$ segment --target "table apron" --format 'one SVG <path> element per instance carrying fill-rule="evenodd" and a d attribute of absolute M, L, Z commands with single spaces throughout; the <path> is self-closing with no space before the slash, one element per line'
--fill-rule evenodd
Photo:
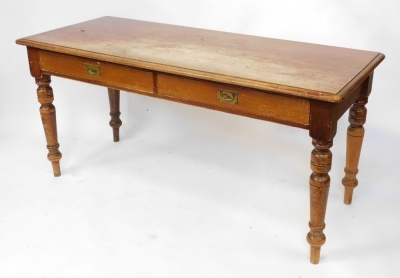
<path fill-rule="evenodd" d="M 40 66 L 42 73 L 63 77 L 103 86 L 165 99 L 225 112 L 307 129 L 309 128 L 310 106 L 310 100 L 306 99 L 280 95 L 275 93 L 205 80 L 201 80 L 142 69 L 69 55 L 40 50 L 39 52 Z M 228 95 L 227 99 L 221 98 L 221 92 Z M 236 97 L 235 101 L 229 101 L 232 94 Z"/>

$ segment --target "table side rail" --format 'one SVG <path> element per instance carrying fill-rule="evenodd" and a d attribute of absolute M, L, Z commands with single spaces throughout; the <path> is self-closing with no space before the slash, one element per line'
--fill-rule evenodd
<path fill-rule="evenodd" d="M 44 73 L 108 87 L 165 99 L 225 112 L 307 129 L 309 129 L 310 100 L 288 96 L 231 85 L 209 81 L 200 80 L 142 69 L 69 55 L 40 50 L 39 55 L 41 71 Z M 232 103 L 218 96 L 225 94 L 236 94 L 238 103 Z"/>

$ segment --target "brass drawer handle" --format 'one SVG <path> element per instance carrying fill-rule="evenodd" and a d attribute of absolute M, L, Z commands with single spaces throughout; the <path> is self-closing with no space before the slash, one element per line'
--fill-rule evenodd
<path fill-rule="evenodd" d="M 222 102 L 233 104 L 238 104 L 238 93 L 236 92 L 220 89 L 217 89 L 217 99 Z"/>
<path fill-rule="evenodd" d="M 100 67 L 98 66 L 88 64 L 84 64 L 85 70 L 85 72 L 87 75 L 100 77 Z"/>

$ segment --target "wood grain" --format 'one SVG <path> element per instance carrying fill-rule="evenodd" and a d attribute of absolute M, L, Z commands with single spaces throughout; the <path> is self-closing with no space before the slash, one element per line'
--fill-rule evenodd
<path fill-rule="evenodd" d="M 251 90 L 245 88 L 232 86 L 224 84 L 213 83 L 167 75 L 159 74 L 157 80 L 158 94 L 168 96 L 179 99 L 202 103 L 208 106 L 232 111 L 233 113 L 238 112 L 244 112 L 250 114 L 254 114 L 272 119 L 279 119 L 284 121 L 296 123 L 304 125 L 308 125 L 309 121 L 309 114 L 310 106 L 308 100 L 301 99 L 263 92 Z M 233 91 L 238 93 L 238 104 L 231 104 L 218 101 L 217 94 L 218 89 Z"/>
<path fill-rule="evenodd" d="M 310 107 L 309 100 L 297 98 L 290 96 L 284 96 L 274 93 L 258 91 L 232 85 L 186 78 L 180 76 L 168 75 L 111 63 L 98 60 L 94 60 L 46 51 L 39 51 L 40 67 L 41 72 L 82 80 L 117 89 L 124 89 L 131 92 L 144 93 L 174 101 L 183 102 L 236 114 L 258 118 L 270 121 L 282 123 L 303 128 L 308 128 Z M 230 104 L 219 102 L 216 97 L 217 89 L 228 89 L 240 93 L 240 104 L 233 106 Z M 100 76 L 91 76 L 85 73 L 84 64 L 99 66 L 100 70 Z"/>
<path fill-rule="evenodd" d="M 127 90 L 132 91 L 151 93 L 153 92 L 153 76 L 152 72 L 114 64 L 98 60 L 94 60 L 78 57 L 44 51 L 39 51 L 40 59 L 40 64 L 42 71 L 51 74 L 70 76 L 88 80 L 98 81 L 106 86 L 109 85 L 117 85 Z M 85 73 L 85 69 L 84 64 L 96 65 L 100 67 L 100 77 L 95 76 L 91 76 Z"/>
<path fill-rule="evenodd" d="M 337 123 L 339 118 L 338 103 L 333 103 L 325 102 L 317 100 L 310 100 L 310 122 L 309 133 L 311 137 L 320 140 L 332 140 L 336 134 L 337 130 Z"/>
<path fill-rule="evenodd" d="M 345 176 L 342 180 L 342 183 L 345 188 L 344 203 L 350 205 L 352 201 L 354 188 L 358 185 L 358 181 L 356 177 L 358 173 L 358 167 L 361 151 L 364 136 L 365 132 L 364 125 L 366 121 L 367 113 L 367 108 L 365 107 L 368 102 L 368 97 L 371 92 L 373 77 L 373 73 L 360 85 L 361 93 L 359 97 L 352 106 L 349 112 L 349 122 L 350 124 L 347 130 L 347 146 L 346 159 Z"/>
<path fill-rule="evenodd" d="M 311 154 L 310 199 L 310 231 L 307 236 L 311 249 L 311 263 L 319 263 L 321 246 L 325 243 L 325 218 L 330 182 L 329 172 L 331 168 L 332 154 L 330 150 L 336 133 L 338 120 L 350 107 L 345 176 L 342 181 L 345 188 L 345 203 L 350 204 L 354 187 L 358 184 L 356 177 L 366 117 L 366 105 L 372 86 L 373 71 L 385 57 L 381 53 L 251 36 L 110 17 L 104 17 L 17 40 L 18 44 L 27 45 L 31 76 L 36 78 L 38 99 L 41 104 L 40 111 L 47 141 L 48 159 L 52 162 L 54 175 L 59 177 L 61 156 L 57 136 L 56 118 L 50 74 L 108 87 L 111 121 L 114 141 L 119 141 L 120 113 L 120 89 L 132 92 L 231 113 L 308 129 L 314 148 Z M 226 95 L 236 101 L 221 101 L 221 95 L 217 95 L 217 90 L 225 90 Z M 85 64 L 91 66 L 91 71 L 84 68 Z"/>
<path fill-rule="evenodd" d="M 192 28 L 134 20 L 110 17 L 104 17 L 17 40 L 17 43 L 32 47 L 120 64 L 230 84 L 265 90 L 291 95 L 334 102 L 340 102 L 384 59 L 384 55 L 376 52 L 365 51 L 282 40 Z"/>
<path fill-rule="evenodd" d="M 111 119 L 108 124 L 112 127 L 113 131 L 113 141 L 118 143 L 119 139 L 119 129 L 122 124 L 122 122 L 120 119 L 121 112 L 120 111 L 120 92 L 121 91 L 109 88 L 108 89 L 109 102 Z"/>
<path fill-rule="evenodd" d="M 314 149 L 311 154 L 311 165 L 312 173 L 310 177 L 310 221 L 309 223 L 310 231 L 307 235 L 307 240 L 310 245 L 311 252 L 310 253 L 310 262 L 314 264 L 319 264 L 321 246 L 325 243 L 326 238 L 323 232 L 325 228 L 325 217 L 328 197 L 330 184 L 330 177 L 328 173 L 331 170 L 332 156 L 330 149 L 333 145 L 332 141 L 318 140 L 313 138 L 312 142 Z"/>
<path fill-rule="evenodd" d="M 40 66 L 40 60 L 39 51 L 40 50 L 28 47 L 27 48 L 28 58 L 29 62 L 29 66 L 30 72 L 32 77 L 36 78 L 40 78 L 42 74 Z"/>
<path fill-rule="evenodd" d="M 40 109 L 40 113 L 47 142 L 48 156 L 48 160 L 52 163 L 53 171 L 55 177 L 59 177 L 61 175 L 60 166 L 59 162 L 62 156 L 61 152 L 59 150 L 59 146 L 57 133 L 56 118 L 56 112 L 55 107 L 52 103 L 54 99 L 53 92 L 52 88 L 50 87 L 51 79 L 49 75 L 43 75 L 42 77 L 36 78 L 36 82 L 38 86 L 37 91 L 37 95 L 39 103 L 41 104 Z"/>

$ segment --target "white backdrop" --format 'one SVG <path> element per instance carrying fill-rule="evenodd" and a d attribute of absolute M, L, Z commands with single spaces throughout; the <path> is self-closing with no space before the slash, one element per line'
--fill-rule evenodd
<path fill-rule="evenodd" d="M 400 61 L 399 4 L 395 0 L 305 1 L 253 1 L 249 0 L 213 1 L 174 0 L 122 1 L 62 1 L 31 0 L 0 3 L 0 74 L 1 78 L 0 113 L 0 277 L 399 277 L 400 245 L 400 201 L 398 162 L 400 156 L 399 95 L 397 87 Z M 341 118 L 332 150 L 334 154 L 331 189 L 326 222 L 327 243 L 323 246 L 321 263 L 316 266 L 309 264 L 307 243 L 309 154 L 312 148 L 307 131 L 126 93 L 121 94 L 121 142 L 113 144 L 108 114 L 108 100 L 105 88 L 53 77 L 53 85 L 58 120 L 62 176 L 56 180 L 52 175 L 39 114 L 34 80 L 29 73 L 25 47 L 15 45 L 15 39 L 98 17 L 108 15 L 194 27 L 383 52 L 387 56 L 375 72 L 373 89 L 368 106 L 366 133 L 360 166 L 359 185 L 352 206 L 343 206 L 341 181 L 344 164 L 347 114 Z"/>

